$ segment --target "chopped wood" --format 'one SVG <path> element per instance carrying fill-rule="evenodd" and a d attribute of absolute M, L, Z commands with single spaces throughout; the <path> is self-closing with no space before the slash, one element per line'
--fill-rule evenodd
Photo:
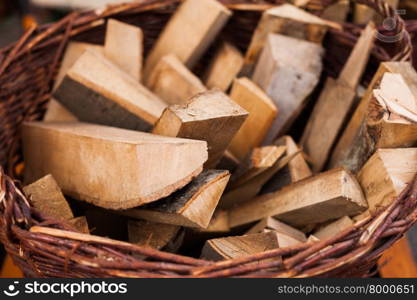
<path fill-rule="evenodd" d="M 270 230 L 274 231 L 279 234 L 287 236 L 289 239 L 287 240 L 293 239 L 298 243 L 302 242 L 306 242 L 307 238 L 303 232 L 286 224 L 279 221 L 271 217 L 263 219 L 253 226 L 250 230 L 245 233 L 250 234 L 263 232 L 265 230 Z M 283 246 L 280 242 L 280 247 L 284 247 Z"/>
<path fill-rule="evenodd" d="M 381 107 L 376 100 L 374 90 L 379 88 L 383 77 L 387 73 L 393 73 L 401 75 L 407 86 L 403 89 L 409 89 L 414 96 L 417 97 L 417 74 L 412 65 L 408 62 L 383 62 L 380 66 L 360 103 L 338 142 L 331 156 L 329 166 L 334 167 L 343 166 L 354 172 L 359 171 L 362 166 L 374 151 L 375 142 L 371 141 L 370 137 L 375 138 L 379 148 L 406 147 L 413 146 L 414 137 L 415 135 L 414 124 L 401 124 L 401 121 L 392 121 L 386 119 L 387 115 L 384 113 L 380 114 Z M 398 96 L 405 94 L 395 85 L 402 82 L 398 81 L 395 83 L 388 83 L 388 91 L 390 90 L 389 85 L 393 84 L 394 91 L 398 92 Z M 375 135 L 376 132 L 372 128 L 378 129 L 378 126 L 382 128 L 387 127 L 386 133 L 380 132 L 379 137 Z M 369 120 L 371 131 L 367 130 L 367 124 Z M 380 139 L 384 136 L 388 137 Z"/>
<path fill-rule="evenodd" d="M 159 118 L 166 106 L 166 104 L 143 86 L 135 79 L 124 72 L 117 66 L 111 62 L 98 52 L 93 50 L 86 50 L 77 61 L 69 70 L 54 94 L 54 98 L 56 99 L 75 115 L 80 121 L 94 123 L 111 126 L 145 131 L 150 129 Z"/>
<path fill-rule="evenodd" d="M 214 211 L 230 177 L 229 171 L 211 170 L 207 170 L 202 173 L 191 181 L 187 186 L 164 199 L 158 201 L 145 206 L 125 211 L 122 213 L 132 217 L 155 222 L 188 227 L 207 228 L 213 215 Z"/>
<path fill-rule="evenodd" d="M 310 235 L 307 240 L 307 243 L 311 243 L 318 242 L 321 240 L 319 239 L 313 235 Z"/>
<path fill-rule="evenodd" d="M 27 186 L 24 187 L 23 190 L 25 194 L 29 199 L 35 208 L 47 216 L 53 217 L 62 220 L 70 220 L 74 218 L 72 211 L 61 190 L 59 186 L 52 175 L 49 174 Z"/>
<path fill-rule="evenodd" d="M 366 163 L 360 171 L 358 175 L 358 180 L 362 187 L 365 195 L 369 204 L 369 210 L 360 216 L 358 219 L 361 219 L 391 204 L 392 202 L 413 179 L 417 171 L 417 148 L 399 148 L 397 149 L 380 149 L 376 151 Z"/>
<path fill-rule="evenodd" d="M 335 80 L 329 77 L 326 82 L 325 86 L 316 104 L 308 122 L 301 141 L 302 146 L 311 159 L 313 170 L 317 172 L 321 171 L 324 167 L 339 134 L 348 119 L 354 105 L 356 97 L 356 90 L 368 60 L 372 48 L 376 34 L 374 23 L 370 23 L 363 31 L 338 79 Z"/>
<path fill-rule="evenodd" d="M 226 92 L 234 79 L 240 71 L 243 65 L 243 56 L 239 50 L 234 46 L 227 42 L 223 42 L 220 46 L 216 53 L 207 70 L 205 76 L 205 84 L 209 89 L 216 88 L 220 89 L 221 91 Z"/>
<path fill-rule="evenodd" d="M 299 227 L 314 223 L 319 223 L 338 218 L 346 215 L 353 216 L 363 212 L 367 207 L 366 200 L 358 183 L 353 175 L 341 168 L 332 170 L 287 186 L 277 192 L 263 195 L 256 198 L 230 210 L 229 218 L 230 226 L 234 227 L 272 216 L 292 226 Z"/>
<path fill-rule="evenodd" d="M 355 24 L 362 25 L 367 24 L 370 20 L 378 21 L 378 24 L 383 22 L 381 15 L 380 17 L 376 12 L 375 9 L 367 5 L 356 3 L 354 5 L 354 16 L 353 21 Z M 400 0 L 384 0 L 384 2 L 395 9 L 398 7 L 399 1 Z"/>
<path fill-rule="evenodd" d="M 172 55 L 167 55 L 161 58 L 152 71 L 147 79 L 146 86 L 153 92 L 168 104 L 170 105 L 179 104 L 186 104 L 190 98 L 199 93 L 205 92 L 207 90 L 199 78 L 190 71 L 176 56 L 171 54 Z"/>
<path fill-rule="evenodd" d="M 209 154 L 209 158 L 204 168 L 210 168 L 215 167 L 222 157 L 225 151 L 247 117 L 248 113 L 223 93 L 217 90 L 213 90 L 199 94 L 189 100 L 189 103 L 185 105 L 176 105 L 168 107 L 163 113 L 153 130 L 154 134 L 173 137 L 179 137 L 207 141 Z"/>
<path fill-rule="evenodd" d="M 347 228 L 351 226 L 353 226 L 354 222 L 353 221 L 350 217 L 346 216 L 343 217 L 320 228 L 316 231 L 312 235 L 319 240 L 325 240 L 333 237 Z"/>
<path fill-rule="evenodd" d="M 279 248 L 277 234 L 273 232 L 266 232 L 268 233 L 248 234 L 250 235 L 228 237 L 208 240 L 205 244 L 203 248 L 201 257 L 209 260 L 218 261 L 239 258 L 273 249 Z"/>
<path fill-rule="evenodd" d="M 263 14 L 253 35 L 248 49 L 245 56 L 245 63 L 243 73 L 247 75 L 250 75 L 260 56 L 262 50 L 267 43 L 268 35 L 272 33 L 277 33 L 299 39 L 321 44 L 329 26 L 332 27 L 339 27 L 338 25 L 320 18 L 301 9 L 289 4 L 285 4 L 266 10 Z M 292 51 L 292 46 L 288 45 L 289 50 Z M 297 59 L 293 59 L 294 63 Z M 310 55 L 306 56 L 310 58 Z"/>
<path fill-rule="evenodd" d="M 147 246 L 158 250 L 163 248 L 171 241 L 176 237 L 181 227 L 167 224 L 162 224 L 140 220 L 129 220 L 128 225 L 129 242 L 138 245 L 143 246 Z"/>
<path fill-rule="evenodd" d="M 160 199 L 183 187 L 202 171 L 202 166 L 207 159 L 207 142 L 201 141 L 163 137 L 145 133 L 84 123 L 54 123 L 30 122 L 23 125 L 23 137 L 25 164 L 25 177 L 29 180 L 35 180 L 47 174 L 52 174 L 64 192 L 72 197 L 106 208 L 115 209 L 125 209 L 134 207 Z"/>
<path fill-rule="evenodd" d="M 350 10 L 350 1 L 348 0 L 340 0 L 332 4 L 325 8 L 321 14 L 320 15 L 321 18 L 332 21 L 340 23 L 345 23 Z"/>
<path fill-rule="evenodd" d="M 220 209 L 215 211 L 213 215 L 207 228 L 200 228 L 196 229 L 200 232 L 209 233 L 226 233 L 230 231 L 229 220 L 228 211 Z"/>
<path fill-rule="evenodd" d="M 89 234 L 90 232 L 87 220 L 88 219 L 84 216 L 79 216 L 81 217 L 77 217 L 68 221 L 75 229 L 82 233 L 84 233 Z"/>
<path fill-rule="evenodd" d="M 223 155 L 217 166 L 218 169 L 221 169 L 230 171 L 232 173 L 240 166 L 240 162 L 230 151 L 226 150 Z"/>
<path fill-rule="evenodd" d="M 279 109 L 279 117 L 275 119 L 264 141 L 265 144 L 271 143 L 279 136 L 285 134 L 306 104 L 307 99 L 319 81 L 322 68 L 322 58 L 324 51 L 323 47 L 315 43 L 281 35 L 275 34 L 270 34 L 268 38 L 253 75 L 253 81 L 261 87 L 271 98 Z"/>
<path fill-rule="evenodd" d="M 235 79 L 230 94 L 230 98 L 243 108 L 250 114 L 230 144 L 229 149 L 239 160 L 243 160 L 249 153 L 253 149 L 261 144 L 269 130 L 273 122 L 277 116 L 278 110 L 273 101 L 266 95 L 264 91 L 248 78 L 244 77 L 243 78 Z"/>
<path fill-rule="evenodd" d="M 152 70 L 160 59 L 164 56 L 171 53 L 177 56 L 187 67 L 191 69 L 204 53 L 233 13 L 219 2 L 211 0 L 186 0 L 180 6 L 173 15 L 155 43 L 146 60 L 145 69 L 145 78 L 147 78 Z"/>
<path fill-rule="evenodd" d="M 127 73 L 134 77 L 136 80 L 141 81 L 142 75 L 143 53 L 143 33 L 141 28 L 113 19 L 108 19 L 107 24 L 104 51 L 105 56 Z"/>

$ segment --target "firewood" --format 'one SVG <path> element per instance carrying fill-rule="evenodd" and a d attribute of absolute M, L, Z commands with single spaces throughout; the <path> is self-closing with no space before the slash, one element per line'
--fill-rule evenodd
<path fill-rule="evenodd" d="M 77 61 L 69 70 L 54 94 L 55 98 L 82 121 L 118 127 L 145 131 L 150 129 L 158 119 L 167 105 L 143 86 L 134 78 L 127 74 L 97 51 L 86 50 Z"/>
<path fill-rule="evenodd" d="M 354 224 L 353 220 L 349 217 L 345 216 L 320 228 L 316 231 L 312 235 L 319 240 L 325 240 L 330 238 L 336 235 Z"/>
<path fill-rule="evenodd" d="M 311 160 L 314 172 L 318 172 L 322 170 L 329 157 L 332 148 L 343 126 L 348 118 L 354 104 L 356 94 L 356 90 L 368 60 L 376 34 L 374 23 L 370 23 L 363 31 L 338 79 L 335 80 L 329 77 L 317 103 L 311 115 L 301 140 L 301 144 Z"/>
<path fill-rule="evenodd" d="M 340 0 L 324 9 L 322 13 L 321 12 L 320 17 L 326 20 L 334 21 L 335 22 L 342 23 L 346 22 L 346 20 L 350 10 L 350 1 L 348 0 Z"/>
<path fill-rule="evenodd" d="M 199 232 L 206 233 L 226 233 L 230 231 L 228 211 L 220 209 L 215 211 L 213 215 L 207 228 L 199 228 L 195 229 Z"/>
<path fill-rule="evenodd" d="M 365 195 L 369 204 L 369 210 L 356 219 L 361 219 L 389 205 L 413 179 L 417 171 L 417 148 L 400 148 L 396 149 L 379 149 L 366 163 L 360 171 L 358 175 L 358 180 L 362 187 Z"/>
<path fill-rule="evenodd" d="M 219 2 L 211 0 L 187 0 L 182 3 L 171 18 L 156 42 L 146 60 L 145 67 L 145 78 L 147 78 L 154 67 L 161 58 L 166 55 L 171 53 L 177 56 L 187 67 L 191 69 L 204 53 L 233 13 Z"/>
<path fill-rule="evenodd" d="M 28 197 L 35 208 L 46 215 L 52 217 L 56 218 L 60 220 L 70 220 L 74 218 L 74 215 L 59 186 L 52 175 L 47 175 L 23 188 L 24 193 Z"/>
<path fill-rule="evenodd" d="M 318 242 L 321 240 L 319 239 L 313 235 L 310 235 L 307 240 L 307 243 L 313 243 Z"/>
<path fill-rule="evenodd" d="M 210 260 L 216 261 L 239 258 L 273 249 L 279 248 L 277 234 L 273 232 L 266 232 L 268 233 L 248 234 L 250 235 L 228 237 L 208 240 L 205 244 L 203 248 L 201 257 Z"/>
<path fill-rule="evenodd" d="M 90 232 L 88 224 L 87 219 L 85 216 L 81 216 L 72 219 L 68 221 L 70 224 L 74 226 L 74 228 L 78 230 L 79 232 L 89 234 Z"/>
<path fill-rule="evenodd" d="M 379 21 L 378 23 L 379 23 L 383 22 L 382 17 L 376 14 L 375 9 L 373 9 L 373 8 L 363 4 L 355 3 L 354 8 L 354 14 L 353 23 L 361 25 L 366 24 L 370 21 L 372 20 Z M 399 1 L 400 0 L 384 0 L 387 4 L 395 9 L 398 7 Z"/>
<path fill-rule="evenodd" d="M 182 189 L 164 199 L 158 201 L 145 206 L 125 211 L 122 213 L 132 217 L 155 222 L 188 227 L 207 228 L 220 198 L 226 186 L 230 176 L 229 171 L 209 170 L 202 173 Z"/>
<path fill-rule="evenodd" d="M 344 166 L 353 172 L 358 172 L 369 157 L 379 148 L 387 148 L 410 147 L 416 145 L 417 123 L 416 99 L 417 93 L 417 74 L 409 63 L 384 63 L 375 77 L 370 90 L 366 93 L 333 153 L 329 166 Z"/>
<path fill-rule="evenodd" d="M 286 166 L 282 168 L 279 172 L 275 173 L 265 184 L 262 188 L 261 194 L 271 193 L 277 191 L 283 187 L 309 177 L 313 174 L 310 168 L 306 162 L 303 155 L 298 147 L 294 141 L 290 136 L 284 136 L 275 142 L 275 144 L 285 146 L 286 148 L 286 155 L 288 156 L 296 154 L 293 159 L 290 160 Z"/>
<path fill-rule="evenodd" d="M 130 220 L 128 223 L 129 242 L 142 246 L 147 246 L 158 250 L 163 248 L 171 241 L 176 237 L 181 227 L 167 224 L 162 224 L 140 220 Z"/>
<path fill-rule="evenodd" d="M 243 56 L 239 50 L 234 46 L 227 42 L 223 42 L 220 46 L 215 55 L 208 68 L 205 75 L 205 84 L 209 89 L 216 88 L 220 89 L 221 91 L 226 92 L 234 79 L 240 71 L 243 65 Z"/>
<path fill-rule="evenodd" d="M 59 71 L 55 80 L 54 86 L 54 90 L 59 86 L 68 71 L 83 53 L 88 49 L 94 49 L 95 51 L 104 52 L 103 46 L 96 45 L 87 43 L 75 42 L 70 42 L 67 47 Z M 53 98 L 49 101 L 48 107 L 43 120 L 47 122 L 56 122 L 77 121 L 76 117 L 62 105 L 57 101 Z"/>
<path fill-rule="evenodd" d="M 230 98 L 243 108 L 249 112 L 249 116 L 233 139 L 228 149 L 240 160 L 243 160 L 249 153 L 253 149 L 261 144 L 277 115 L 278 111 L 276 106 L 272 100 L 253 82 L 244 76 L 243 78 L 235 79 L 230 94 Z"/>
<path fill-rule="evenodd" d="M 346 215 L 353 216 L 362 212 L 367 208 L 367 204 L 360 187 L 353 175 L 342 169 L 336 169 L 311 177 L 290 185 L 277 192 L 263 195 L 256 198 L 230 210 L 229 218 L 230 226 L 234 227 L 262 219 L 271 216 L 292 226 L 299 227 L 314 223 L 319 223 L 338 218 Z"/>
<path fill-rule="evenodd" d="M 250 75 L 260 56 L 262 50 L 267 43 L 268 34 L 277 33 L 299 39 L 321 44 L 322 41 L 327 31 L 328 27 L 339 27 L 338 25 L 320 18 L 290 4 L 284 4 L 265 11 L 253 35 L 248 49 L 245 56 L 245 64 L 242 72 L 246 75 Z M 293 47 L 288 45 L 289 50 L 291 51 Z"/>
<path fill-rule="evenodd" d="M 231 172 L 232 174 L 240 165 L 240 161 L 228 150 L 226 150 L 223 155 L 217 166 L 218 169 L 227 170 Z"/>
<path fill-rule="evenodd" d="M 122 69 L 139 81 L 141 81 L 142 75 L 143 53 L 143 33 L 141 28 L 113 19 L 108 19 L 107 24 L 104 51 L 105 56 Z"/>
<path fill-rule="evenodd" d="M 163 137 L 145 133 L 84 123 L 54 123 L 30 122 L 23 125 L 23 137 L 25 164 L 25 175 L 28 180 L 35 180 L 46 174 L 52 174 L 65 194 L 77 199 L 85 201 L 101 207 L 112 209 L 127 209 L 160 199 L 183 187 L 202 171 L 202 166 L 207 158 L 207 142 L 191 140 Z M 155 153 L 159 155 L 149 155 Z"/>
<path fill-rule="evenodd" d="M 284 134 L 290 127 L 295 119 L 299 114 L 306 103 L 308 97 L 318 83 L 322 69 L 322 57 L 324 52 L 323 47 L 318 44 L 294 38 L 276 34 L 270 34 L 268 38 L 253 75 L 253 81 L 261 87 L 271 98 L 279 109 L 279 117 L 275 119 L 264 141 L 265 144 L 271 143 L 275 138 Z"/>
<path fill-rule="evenodd" d="M 173 137 L 179 137 L 207 141 L 209 154 L 209 158 L 205 166 L 207 168 L 215 167 L 224 154 L 232 139 L 238 131 L 248 115 L 248 113 L 223 93 L 216 90 L 212 90 L 195 96 L 185 105 L 176 105 L 168 107 L 163 113 L 153 130 L 154 134 Z"/>
<path fill-rule="evenodd" d="M 184 65 L 176 56 L 171 54 L 163 57 L 161 59 L 154 68 L 147 79 L 146 86 L 153 92 L 163 100 L 170 105 L 177 104 L 186 104 L 189 99 L 199 93 L 205 92 L 207 90 L 199 78 L 190 71 Z"/>

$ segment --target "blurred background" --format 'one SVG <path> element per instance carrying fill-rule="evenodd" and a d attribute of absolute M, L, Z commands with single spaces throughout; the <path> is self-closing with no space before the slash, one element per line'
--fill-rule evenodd
<path fill-rule="evenodd" d="M 94 9 L 102 7 L 108 4 L 141 1 L 143 0 L 0 0 L 0 47 L 3 47 L 15 41 L 21 36 L 25 29 L 30 27 L 35 22 L 39 24 L 49 23 L 58 20 L 72 10 L 77 10 Z M 380 261 L 378 270 L 375 270 L 375 276 L 386 277 L 417 277 L 417 225 L 408 234 L 393 247 L 384 254 Z M 21 273 L 15 266 L 0 244 L 0 277 L 22 277 Z M 404 19 L 417 19 L 417 0 L 386 0 L 399 7 L 400 11 Z M 353 13 L 356 9 L 351 2 L 349 11 L 344 17 L 354 21 Z"/>

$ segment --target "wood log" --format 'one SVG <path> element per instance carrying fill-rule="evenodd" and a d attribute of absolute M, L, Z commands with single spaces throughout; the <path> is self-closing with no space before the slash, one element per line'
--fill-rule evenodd
<path fill-rule="evenodd" d="M 325 240 L 333 237 L 347 228 L 353 225 L 354 224 L 353 220 L 349 217 L 345 216 L 341 218 L 322 227 L 313 233 L 313 236 L 319 240 Z"/>
<path fill-rule="evenodd" d="M 60 188 L 53 176 L 49 174 L 34 182 L 24 187 L 23 190 L 25 194 L 29 199 L 34 207 L 42 213 L 49 217 L 53 217 L 61 221 L 74 219 L 73 213 Z"/>
<path fill-rule="evenodd" d="M 31 182 L 47 174 L 52 174 L 65 194 L 77 199 L 86 201 L 98 206 L 111 209 L 127 209 L 160 199 L 183 187 L 202 171 L 202 166 L 207 159 L 207 142 L 157 136 L 146 133 L 84 123 L 54 123 L 30 122 L 23 125 L 23 137 L 25 164 L 25 178 Z"/>
<path fill-rule="evenodd" d="M 265 46 L 260 57 L 253 75 L 253 81 L 261 87 L 271 98 L 279 109 L 279 117 L 275 119 L 264 141 L 265 144 L 271 143 L 279 136 L 283 135 L 290 127 L 305 105 L 308 97 L 318 83 L 322 69 L 322 57 L 324 52 L 323 47 L 315 43 L 309 42 L 294 38 L 276 34 L 269 35 Z M 309 60 L 304 58 L 309 56 Z"/>
<path fill-rule="evenodd" d="M 243 78 L 235 79 L 230 94 L 230 98 L 243 108 L 250 114 L 230 144 L 229 149 L 241 162 L 253 149 L 261 144 L 265 137 L 273 122 L 277 116 L 278 110 L 274 103 L 254 82 L 244 76 Z"/>
<path fill-rule="evenodd" d="M 141 28 L 113 19 L 108 19 L 107 24 L 104 51 L 105 56 L 122 69 L 133 77 L 138 81 L 141 81 L 142 76 L 143 54 L 143 33 Z"/>
<path fill-rule="evenodd" d="M 180 228 L 179 226 L 150 222 L 142 220 L 129 220 L 128 224 L 128 228 L 129 242 L 138 245 L 143 246 L 147 246 L 158 250 L 163 248 L 178 235 Z"/>
<path fill-rule="evenodd" d="M 367 204 L 360 187 L 353 175 L 343 169 L 336 169 L 311 177 L 290 185 L 277 192 L 263 195 L 256 198 L 230 210 L 229 217 L 230 226 L 234 227 L 272 216 L 283 222 L 295 227 L 301 227 L 305 225 L 324 222 L 341 217 L 346 215 L 353 216 L 362 212 L 367 208 Z"/>
<path fill-rule="evenodd" d="M 245 56 L 245 63 L 243 69 L 243 74 L 250 75 L 260 56 L 262 50 L 267 43 L 268 35 L 272 33 L 277 33 L 299 39 L 321 44 L 329 26 L 338 28 L 339 26 L 331 22 L 322 19 L 290 4 L 284 4 L 265 11 L 263 14 L 253 35 L 249 46 Z M 289 50 L 293 48 L 288 45 Z"/>
<path fill-rule="evenodd" d="M 284 136 L 274 143 L 277 145 L 286 146 L 286 156 L 296 155 L 288 163 L 288 164 L 279 171 L 272 176 L 264 185 L 261 190 L 260 194 L 265 194 L 278 191 L 280 189 L 285 186 L 299 181 L 309 177 L 313 174 L 310 168 L 304 158 L 303 154 L 300 149 L 294 141 L 290 136 Z"/>
<path fill-rule="evenodd" d="M 207 141 L 209 154 L 209 158 L 204 168 L 210 168 L 215 167 L 222 157 L 225 151 L 247 117 L 248 113 L 223 93 L 217 90 L 213 90 L 195 96 L 185 105 L 177 105 L 171 106 L 165 110 L 153 130 L 154 134 L 173 137 L 179 137 Z"/>
<path fill-rule="evenodd" d="M 204 76 L 205 80 L 204 79 L 205 84 L 209 89 L 216 88 L 220 89 L 221 91 L 226 92 L 232 83 L 234 79 L 238 74 L 242 68 L 244 59 L 242 54 L 236 47 L 231 44 L 227 42 L 223 42 L 220 46 L 210 64 Z"/>
<path fill-rule="evenodd" d="M 366 24 L 370 21 L 373 20 L 377 22 L 379 24 L 383 22 L 384 21 L 381 16 L 377 15 L 374 9 L 366 5 L 355 3 L 354 10 L 354 15 L 353 22 L 356 24 L 361 25 Z M 400 1 L 398 0 L 385 0 L 384 2 L 395 9 L 397 8 Z"/>
<path fill-rule="evenodd" d="M 85 216 L 81 216 L 72 219 L 68 221 L 75 229 L 82 233 L 89 234 L 90 232 L 87 219 Z"/>
<path fill-rule="evenodd" d="M 149 130 L 159 118 L 166 106 L 166 104 L 143 86 L 134 78 L 127 74 L 97 51 L 86 50 L 68 72 L 54 94 L 55 98 L 82 121 L 104 125 L 144 131 Z"/>
<path fill-rule="evenodd" d="M 358 175 L 358 180 L 362 187 L 365 195 L 369 204 L 368 211 L 356 218 L 359 220 L 389 205 L 413 179 L 417 171 L 417 148 L 399 148 L 397 149 L 380 149 L 376 151 L 366 163 L 360 171 Z"/>
<path fill-rule="evenodd" d="M 320 15 L 320 17 L 326 20 L 332 21 L 340 23 L 345 23 L 350 10 L 350 1 L 348 0 L 339 0 L 333 4 L 326 7 Z"/>
<path fill-rule="evenodd" d="M 383 77 L 387 73 L 395 73 L 401 75 L 407 86 L 404 91 L 409 89 L 414 96 L 417 97 L 417 73 L 409 62 L 383 62 L 380 66 L 365 94 L 333 151 L 329 165 L 332 168 L 342 166 L 355 172 L 359 171 L 361 167 L 375 150 L 373 143 L 368 143 L 370 135 L 379 140 L 379 137 L 375 136 L 375 130 L 371 130 L 369 134 L 367 128 L 368 119 L 370 122 L 370 126 L 375 128 L 387 126 L 391 128 L 387 131 L 387 135 L 391 130 L 392 138 L 388 139 L 385 138 L 380 141 L 386 141 L 378 143 L 378 147 L 382 148 L 403 147 L 413 146 L 414 144 L 410 138 L 413 134 L 414 128 L 414 124 L 402 124 L 399 122 L 388 121 L 393 124 L 386 124 L 386 115 L 382 113 L 382 119 L 379 120 L 377 111 L 381 108 L 375 105 L 370 105 L 371 102 L 376 103 L 374 95 L 374 89 L 378 89 Z M 383 129 L 378 136 L 386 136 Z M 400 134 L 393 134 L 397 129 Z M 369 118 L 371 111 L 373 116 Z M 397 82 L 401 83 L 401 80 Z"/>
<path fill-rule="evenodd" d="M 164 199 L 158 201 L 145 206 L 121 212 L 131 217 L 161 223 L 188 227 L 207 228 L 213 215 L 214 211 L 230 177 L 229 171 L 211 170 L 203 172 L 182 189 Z"/>
<path fill-rule="evenodd" d="M 199 228 L 195 229 L 199 232 L 206 233 L 226 233 L 230 231 L 228 211 L 220 209 L 219 209 L 214 212 L 214 213 L 207 228 Z"/>
<path fill-rule="evenodd" d="M 201 257 L 208 260 L 216 261 L 240 258 L 273 249 L 279 248 L 277 234 L 273 232 L 268 232 L 266 233 L 253 234 L 247 235 L 222 238 L 208 240 L 205 244 L 203 248 Z"/>
<path fill-rule="evenodd" d="M 316 104 L 308 122 L 301 141 L 302 146 L 311 159 L 313 170 L 317 172 L 321 171 L 328 159 L 335 142 L 348 118 L 354 106 L 357 87 L 369 58 L 376 34 L 374 23 L 369 23 L 362 33 L 340 75 L 337 81 L 329 77 Z"/>
<path fill-rule="evenodd" d="M 204 53 L 233 13 L 219 2 L 211 0 L 185 0 L 182 4 L 176 11 L 167 24 L 150 52 L 146 60 L 144 73 L 146 79 L 154 67 L 161 58 L 166 55 L 171 53 L 177 56 L 187 67 L 191 69 Z"/>
<path fill-rule="evenodd" d="M 189 99 L 199 93 L 205 92 L 207 90 L 199 78 L 190 71 L 184 65 L 176 56 L 171 54 L 163 57 L 161 59 L 156 65 L 147 79 L 146 86 L 153 92 L 168 104 L 170 105 L 179 104 L 186 104 Z"/>
<path fill-rule="evenodd" d="M 93 49 L 96 51 L 103 52 L 104 50 L 103 46 L 86 43 L 76 42 L 70 42 L 67 47 L 59 71 L 55 80 L 54 87 L 54 91 L 59 86 L 68 71 L 83 53 L 88 49 Z M 53 98 L 49 101 L 48 107 L 43 120 L 47 122 L 59 122 L 76 121 L 77 119 L 73 114 L 57 101 Z"/>

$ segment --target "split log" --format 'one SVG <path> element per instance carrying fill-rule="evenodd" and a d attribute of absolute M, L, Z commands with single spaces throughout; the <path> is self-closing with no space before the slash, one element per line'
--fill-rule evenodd
<path fill-rule="evenodd" d="M 207 228 L 199 228 L 195 229 L 199 232 L 204 233 L 226 233 L 230 231 L 229 220 L 229 216 L 227 210 L 223 210 L 219 209 L 221 210 L 216 210 L 213 215 Z"/>
<path fill-rule="evenodd" d="M 226 150 L 223 155 L 217 166 L 218 169 L 227 170 L 232 173 L 240 166 L 240 161 L 228 150 Z"/>
<path fill-rule="evenodd" d="M 77 217 L 68 221 L 75 229 L 82 233 L 89 234 L 90 232 L 87 220 L 88 219 L 84 216 L 80 216 L 82 217 Z"/>
<path fill-rule="evenodd" d="M 319 81 L 322 68 L 322 58 L 324 51 L 323 47 L 315 43 L 309 42 L 294 38 L 276 34 L 269 35 L 265 46 L 260 57 L 253 75 L 253 81 L 261 87 L 271 98 L 279 109 L 279 117 L 275 119 L 264 141 L 265 144 L 272 143 L 275 138 L 284 134 L 290 127 L 305 105 L 308 97 L 314 89 Z"/>
<path fill-rule="evenodd" d="M 171 18 L 151 50 L 146 60 L 144 73 L 146 79 L 152 70 L 160 59 L 164 56 L 171 53 L 177 56 L 187 67 L 191 69 L 204 53 L 233 13 L 219 2 L 211 0 L 185 0 Z"/>
<path fill-rule="evenodd" d="M 383 22 L 382 17 L 376 14 L 375 10 L 373 8 L 363 4 L 355 3 L 354 10 L 354 16 L 353 21 L 355 24 L 362 25 L 366 24 L 372 20 L 376 21 L 378 24 Z M 398 7 L 399 1 L 400 0 L 384 0 L 384 2 L 395 9 Z"/>
<path fill-rule="evenodd" d="M 25 176 L 30 182 L 48 174 L 52 174 L 65 194 L 77 199 L 86 201 L 101 207 L 112 209 L 127 209 L 160 199 L 183 187 L 202 171 L 202 166 L 207 158 L 207 142 L 157 136 L 146 133 L 84 123 L 56 123 L 30 122 L 23 125 L 23 137 L 25 164 Z M 155 153 L 159 155 L 149 155 Z"/>
<path fill-rule="evenodd" d="M 248 117 L 238 132 L 233 139 L 228 149 L 241 161 L 256 147 L 260 146 L 277 115 L 278 111 L 276 106 L 272 100 L 253 82 L 244 76 L 243 78 L 235 79 L 229 97 L 249 113 Z"/>
<path fill-rule="evenodd" d="M 209 170 L 203 172 L 192 181 L 187 186 L 164 199 L 158 201 L 145 206 L 121 212 L 131 217 L 142 219 L 154 222 L 188 227 L 207 228 L 209 224 L 219 200 L 226 186 L 230 176 L 229 171 Z"/>
<path fill-rule="evenodd" d="M 362 212 L 367 208 L 367 204 L 361 189 L 354 176 L 343 169 L 335 169 L 316 176 L 303 180 L 285 187 L 277 192 L 263 195 L 256 198 L 230 210 L 229 218 L 230 226 L 234 227 L 250 223 L 271 216 L 294 227 L 301 227 L 305 225 L 316 223 L 321 223 L 347 215 L 352 216 L 356 215 Z"/>
<path fill-rule="evenodd" d="M 350 10 L 350 1 L 348 0 L 340 0 L 335 3 L 331 5 L 324 9 L 322 13 L 321 12 L 320 17 L 326 20 L 328 20 L 340 23 L 345 23 Z"/>
<path fill-rule="evenodd" d="M 365 195 L 369 204 L 369 210 L 356 219 L 361 219 L 389 205 L 413 179 L 417 171 L 417 148 L 399 148 L 397 149 L 379 149 L 366 163 L 358 174 L 358 180 L 362 187 Z"/>
<path fill-rule="evenodd" d="M 154 134 L 173 137 L 179 137 L 198 140 L 203 140 L 207 141 L 209 154 L 209 158 L 204 168 L 210 168 L 215 167 L 222 157 L 225 151 L 247 117 L 248 113 L 223 93 L 217 90 L 213 90 L 194 96 L 186 105 L 176 105 L 168 107 L 163 113 L 153 130 Z"/>
<path fill-rule="evenodd" d="M 223 42 L 217 51 L 206 72 L 204 81 L 206 86 L 210 89 L 217 88 L 224 92 L 226 92 L 234 79 L 240 71 L 243 65 L 243 56 L 239 50 L 234 46 L 227 42 Z"/>
<path fill-rule="evenodd" d="M 330 155 L 332 148 L 344 125 L 349 118 L 349 113 L 351 112 L 355 102 L 357 87 L 367 63 L 372 49 L 376 33 L 374 24 L 370 23 L 363 31 L 338 79 L 335 80 L 329 77 L 311 115 L 301 140 L 301 144 L 311 160 L 314 172 L 318 172 L 322 170 Z"/>
<path fill-rule="evenodd" d="M 319 240 L 325 240 L 333 237 L 347 228 L 351 226 L 353 226 L 354 222 L 353 221 L 350 217 L 346 216 L 343 217 L 320 228 L 316 231 L 312 235 Z"/>
<path fill-rule="evenodd" d="M 74 218 L 73 213 L 60 188 L 52 175 L 47 175 L 23 188 L 24 193 L 28 197 L 35 208 L 47 216 L 53 217 L 63 221 L 66 220 L 70 220 Z"/>
<path fill-rule="evenodd" d="M 141 81 L 142 76 L 143 54 L 143 33 L 141 28 L 113 19 L 108 19 L 107 24 L 104 51 L 105 56 L 127 73 L 134 77 L 137 81 Z"/>
<path fill-rule="evenodd" d="M 128 223 L 128 228 L 129 242 L 138 245 L 142 246 L 146 246 L 157 249 L 161 249 L 165 247 L 171 241 L 176 237 L 181 227 L 167 224 L 162 224 L 156 223 L 140 220 L 130 220 Z"/>
<path fill-rule="evenodd" d="M 104 125 L 144 131 L 149 130 L 159 118 L 166 106 L 166 104 L 143 86 L 132 77 L 127 74 L 97 51 L 86 50 L 68 72 L 54 94 L 55 98 L 82 121 Z"/>
<path fill-rule="evenodd" d="M 152 71 L 147 79 L 146 86 L 169 105 L 180 104 L 186 104 L 189 99 L 199 93 L 205 92 L 207 90 L 199 78 L 189 70 L 184 65 L 175 55 L 168 55 L 161 58 Z"/>

